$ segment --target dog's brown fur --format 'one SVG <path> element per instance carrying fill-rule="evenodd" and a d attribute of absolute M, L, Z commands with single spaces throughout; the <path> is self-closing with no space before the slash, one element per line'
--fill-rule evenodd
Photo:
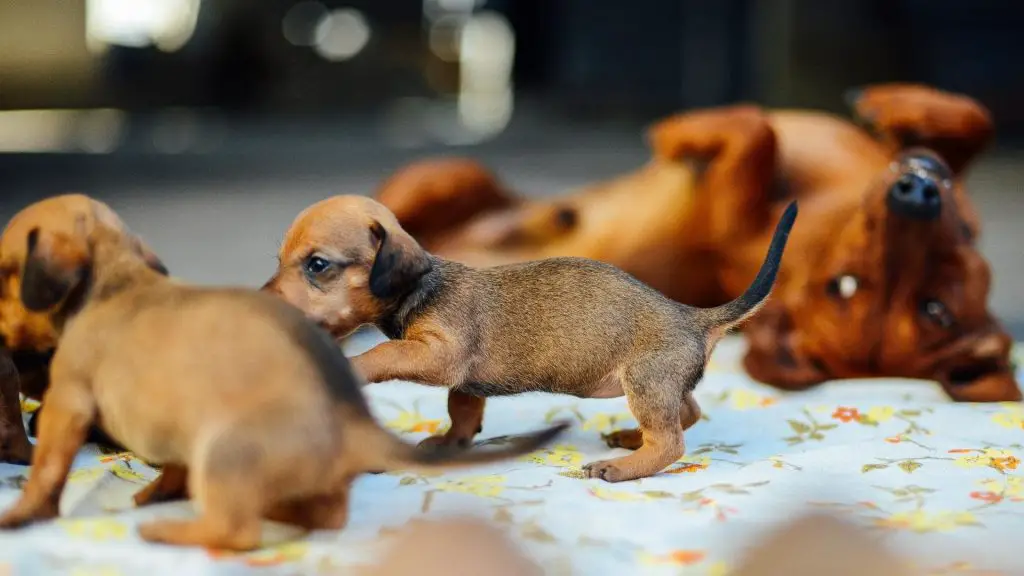
<path fill-rule="evenodd" d="M 133 248 L 133 239 L 101 221 L 69 216 L 69 223 L 26 230 L 22 261 L 21 297 L 28 310 L 46 313 L 59 338 L 30 476 L 20 499 L 0 519 L 0 527 L 12 527 L 57 516 L 59 498 L 74 456 L 93 421 L 143 460 L 167 466 L 160 478 L 141 498 L 152 500 L 179 495 L 186 486 L 201 507 L 201 516 L 192 520 L 155 520 L 140 526 L 140 535 L 149 541 L 240 550 L 259 546 L 262 516 L 312 529 L 339 529 L 346 523 L 349 486 L 357 474 L 370 470 L 465 465 L 516 456 L 540 447 L 566 427 L 559 425 L 524 438 L 498 452 L 471 454 L 425 454 L 383 430 L 373 419 L 347 360 L 329 336 L 311 324 L 299 311 L 272 296 L 252 290 L 186 287 L 152 270 Z"/>
<path fill-rule="evenodd" d="M 614 267 L 593 260 L 562 258 L 478 270 L 429 255 L 399 225 L 394 216 L 378 203 L 362 196 L 338 196 L 315 204 L 299 215 L 285 236 L 277 273 L 263 288 L 279 294 L 340 338 L 364 324 L 374 324 L 392 339 L 353 359 L 354 367 L 370 382 L 403 379 L 449 388 L 450 430 L 430 443 L 465 447 L 481 428 L 485 397 L 540 391 L 590 398 L 625 396 L 641 428 L 612 435 L 609 444 L 637 449 L 632 455 L 586 465 L 587 475 L 615 482 L 653 475 L 684 455 L 682 431 L 698 421 L 701 412 L 690 394 L 702 377 L 709 354 L 726 331 L 752 315 L 768 296 L 796 213 L 795 202 L 781 220 L 758 277 L 743 295 L 724 306 L 702 310 L 675 303 Z"/>
<path fill-rule="evenodd" d="M 743 362 L 753 378 L 787 389 L 803 389 L 829 379 L 891 376 L 937 380 L 953 399 L 965 401 L 1021 400 L 1010 362 L 1011 339 L 987 308 L 991 272 L 977 245 L 979 222 L 964 182 L 965 170 L 990 141 L 993 129 L 987 110 L 969 98 L 918 85 L 886 84 L 852 94 L 851 102 L 866 130 L 828 114 L 738 105 L 681 114 L 658 122 L 648 131 L 654 158 L 640 170 L 562 197 L 534 200 L 514 197 L 485 169 L 465 159 L 418 163 L 388 179 L 377 194 L 383 204 L 396 210 L 401 224 L 415 223 L 414 237 L 430 252 L 470 265 L 485 266 L 560 256 L 588 257 L 614 264 L 677 301 L 709 307 L 738 296 L 754 275 L 784 203 L 799 198 L 804 215 L 780 274 L 777 296 L 745 329 L 750 348 Z M 901 179 L 917 172 L 941 193 L 942 215 L 929 221 L 902 218 L 888 207 L 887 194 Z"/>
<path fill-rule="evenodd" d="M 23 254 L 26 230 L 36 227 L 52 227 L 66 221 L 69 214 L 85 214 L 87 218 L 97 218 L 129 235 L 126 227 L 107 205 L 81 194 L 68 194 L 48 198 L 27 207 L 14 216 L 6 226 L 0 239 L 0 461 L 27 464 L 31 459 L 33 447 L 28 438 L 21 413 L 19 393 L 36 400 L 41 400 L 49 381 L 49 367 L 55 347 L 55 330 L 47 316 L 33 313 L 25 309 L 20 298 L 21 272 L 18 263 Z M 164 265 L 141 239 L 132 235 L 134 247 L 154 269 L 166 274 Z M 113 442 L 98 430 L 91 430 L 89 441 L 109 444 Z M 30 422 L 30 428 L 39 414 L 38 410 Z"/>

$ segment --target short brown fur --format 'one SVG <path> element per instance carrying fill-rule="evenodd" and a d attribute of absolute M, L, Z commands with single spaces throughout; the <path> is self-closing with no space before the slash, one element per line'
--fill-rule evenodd
<path fill-rule="evenodd" d="M 426 444 L 466 447 L 481 429 L 486 397 L 531 392 L 555 392 L 587 398 L 609 398 L 625 394 L 640 431 L 625 431 L 608 437 L 609 445 L 637 449 L 632 455 L 586 465 L 587 475 L 615 482 L 653 475 L 684 455 L 683 430 L 698 421 L 700 412 L 690 393 L 702 378 L 708 355 L 724 332 L 754 314 L 768 296 L 797 209 L 794 203 L 781 220 L 758 277 L 743 296 L 719 308 L 699 309 L 675 303 L 618 269 L 590 259 L 558 258 L 479 270 L 429 255 L 400 227 L 394 215 L 374 200 L 356 196 L 337 196 L 313 205 L 297 217 L 282 242 L 279 269 L 263 288 L 280 295 L 339 338 L 364 324 L 375 324 L 391 339 L 352 359 L 354 367 L 370 382 L 403 379 L 448 388 L 451 427 L 444 435 L 429 439 Z"/>
<path fill-rule="evenodd" d="M 107 205 L 81 194 L 66 194 L 45 199 L 27 207 L 14 216 L 6 226 L 0 239 L 0 411 L 0 461 L 27 464 L 31 459 L 33 446 L 28 439 L 21 414 L 19 393 L 35 400 L 41 400 L 49 381 L 49 367 L 55 347 L 55 329 L 46 315 L 32 313 L 25 308 L 20 299 L 21 273 L 18 263 L 23 255 L 26 231 L 35 227 L 53 228 L 67 222 L 69 214 L 81 214 L 88 218 L 97 218 L 129 235 L 127 228 Z M 164 265 L 141 239 L 133 236 L 134 247 L 154 269 L 167 273 Z M 110 444 L 111 440 L 94 429 L 89 436 L 90 441 Z"/>
<path fill-rule="evenodd" d="M 649 129 L 653 160 L 637 171 L 558 197 L 533 200 L 512 196 L 487 170 L 467 160 L 419 161 L 386 181 L 377 196 L 387 207 L 401 207 L 399 222 L 418 222 L 414 235 L 430 252 L 470 265 L 485 266 L 560 256 L 588 257 L 616 265 L 676 301 L 709 307 L 736 297 L 755 275 L 771 231 L 787 201 L 800 199 L 803 216 L 780 274 L 777 295 L 745 329 L 749 348 L 743 363 L 755 379 L 787 389 L 804 389 L 830 379 L 891 376 L 937 380 L 953 399 L 964 401 L 1005 401 L 1022 399 L 1010 362 L 1011 338 L 987 308 L 991 269 L 978 248 L 979 221 L 963 177 L 973 161 L 992 139 L 993 127 L 987 110 L 970 98 L 919 85 L 883 84 L 852 92 L 849 99 L 863 128 L 829 114 L 800 110 L 767 110 L 747 104 L 689 112 L 666 118 Z M 915 164 L 934 167 L 923 174 L 941 193 L 942 215 L 929 221 L 909 221 L 890 210 L 885 197 L 899 180 L 916 171 Z M 449 203 L 460 207 L 449 218 L 430 220 L 428 214 L 446 214 Z M 495 182 L 484 194 L 480 187 L 487 181 Z M 445 194 L 427 193 L 443 184 Z"/>
<path fill-rule="evenodd" d="M 132 238 L 100 221 L 72 216 L 73 224 L 26 230 L 21 296 L 28 309 L 48 314 L 59 338 L 30 474 L 20 499 L 0 517 L 0 527 L 8 528 L 54 517 L 71 462 L 93 421 L 143 460 L 166 466 L 162 476 L 136 498 L 144 502 L 180 496 L 185 488 L 200 504 L 200 517 L 191 520 L 161 519 L 140 525 L 140 535 L 148 541 L 239 550 L 256 548 L 261 540 L 261 517 L 287 522 L 309 529 L 339 529 L 346 523 L 349 487 L 356 475 L 369 470 L 443 467 L 493 461 L 537 449 L 565 428 L 562 424 L 523 438 L 500 451 L 474 454 L 424 454 L 385 431 L 372 418 L 350 366 L 332 339 L 279 299 L 253 290 L 186 287 L 156 272 L 132 248 Z"/>

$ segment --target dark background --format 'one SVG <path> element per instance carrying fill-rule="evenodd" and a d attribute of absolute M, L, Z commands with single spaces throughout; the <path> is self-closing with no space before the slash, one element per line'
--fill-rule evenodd
<path fill-rule="evenodd" d="M 983 245 L 995 268 L 994 310 L 1024 338 L 1024 246 L 1020 225 L 1024 151 L 1024 2 L 1005 0 L 457 0 L 1 0 L 0 11 L 0 217 L 4 220 L 33 199 L 78 190 L 106 200 L 149 240 L 176 274 L 201 283 L 259 284 L 271 273 L 278 239 L 297 212 L 313 201 L 338 193 L 370 193 L 383 177 L 407 161 L 432 155 L 468 155 L 482 159 L 523 194 L 551 194 L 635 168 L 647 159 L 642 130 L 657 117 L 689 108 L 747 100 L 772 106 L 820 108 L 846 114 L 841 94 L 849 87 L 880 81 L 918 81 L 969 94 L 990 107 L 998 126 L 998 143 L 972 173 L 971 181 L 985 224 Z"/>

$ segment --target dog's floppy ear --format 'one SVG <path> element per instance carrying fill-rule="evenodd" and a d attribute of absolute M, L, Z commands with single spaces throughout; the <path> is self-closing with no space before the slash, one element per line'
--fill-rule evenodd
<path fill-rule="evenodd" d="M 373 221 L 370 227 L 371 238 L 378 244 L 369 279 L 369 289 L 376 298 L 385 299 L 397 297 L 409 291 L 418 279 L 428 271 L 431 265 L 427 254 L 405 231 L 390 232 L 379 222 Z"/>
<path fill-rule="evenodd" d="M 27 236 L 27 244 L 26 257 L 21 276 L 20 298 L 27 309 L 34 312 L 41 312 L 52 309 L 62 302 L 85 277 L 89 261 L 87 241 L 84 236 L 74 239 L 52 234 L 45 235 L 37 227 L 30 230 Z"/>
<path fill-rule="evenodd" d="M 140 238 L 136 237 L 135 240 L 135 247 L 146 263 L 148 267 L 164 276 L 169 276 L 169 271 L 159 258 L 156 255 Z"/>

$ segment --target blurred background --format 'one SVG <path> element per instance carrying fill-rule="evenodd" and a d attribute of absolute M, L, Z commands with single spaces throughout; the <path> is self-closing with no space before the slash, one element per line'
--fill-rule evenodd
<path fill-rule="evenodd" d="M 56 193 L 82 191 L 109 202 L 150 242 L 175 274 L 202 283 L 261 284 L 273 269 L 277 242 L 293 217 L 309 203 L 336 193 L 369 193 L 387 175 L 406 162 L 431 155 L 468 155 L 481 159 L 524 195 L 550 194 L 636 168 L 648 159 L 642 130 L 657 117 L 690 108 L 748 100 L 772 106 L 820 108 L 846 114 L 841 94 L 849 87 L 879 81 L 919 81 L 972 95 L 991 109 L 998 126 L 998 143 L 974 169 L 970 181 L 985 223 L 984 248 L 995 268 L 994 310 L 1024 340 L 1024 233 L 1020 229 L 1024 172 L 1024 3 L 1014 0 L 649 0 L 629 3 L 605 0 L 5 0 L 0 3 L 0 217 L 5 221 L 28 202 Z"/>

